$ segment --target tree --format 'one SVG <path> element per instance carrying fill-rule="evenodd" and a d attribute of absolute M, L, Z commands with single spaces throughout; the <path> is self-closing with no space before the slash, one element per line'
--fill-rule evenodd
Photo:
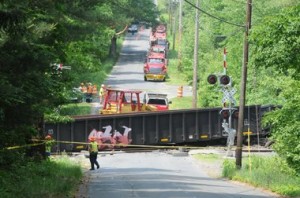
<path fill-rule="evenodd" d="M 299 16 L 300 10 L 300 6 L 295 6 L 286 9 L 277 15 L 273 16 L 266 17 L 263 25 L 258 26 L 254 28 L 251 34 L 251 40 L 254 44 L 253 55 L 254 53 L 253 60 L 255 66 L 271 67 L 275 66 L 279 70 L 285 74 L 291 68 L 295 70 L 294 77 L 299 78 L 300 70 L 300 57 L 298 53 L 300 50 L 300 41 L 299 37 L 300 33 L 300 20 Z"/>
<path fill-rule="evenodd" d="M 41 125 L 45 115 L 54 114 L 58 106 L 66 103 L 68 97 L 66 93 L 76 85 L 75 80 L 86 73 L 101 70 L 101 61 L 107 58 L 110 40 L 118 30 L 122 29 L 129 23 L 135 19 L 148 21 L 155 11 L 151 0 L 144 1 L 122 0 L 115 1 L 103 0 L 46 1 L 35 0 L 29 1 L 12 1 L 0 1 L 0 129 L 0 167 L 4 167 L 16 159 L 10 157 L 13 151 L 15 156 L 24 155 L 23 149 L 10 151 L 3 149 L 9 146 L 27 144 L 33 136 L 42 136 Z M 54 63 L 59 63 L 72 66 L 72 70 L 63 70 L 53 67 Z"/>
<path fill-rule="evenodd" d="M 257 67 L 264 68 L 273 69 L 274 73 L 286 77 L 284 81 L 281 81 L 281 86 L 278 91 L 278 96 L 283 98 L 282 108 L 268 114 L 264 121 L 266 124 L 270 124 L 272 127 L 272 138 L 276 141 L 273 147 L 277 152 L 277 153 L 285 159 L 291 167 L 292 167 L 300 174 L 300 120 L 300 85 L 299 79 L 300 63 L 300 58 L 298 53 L 300 50 L 300 16 L 300 5 L 285 8 L 278 14 L 266 18 L 260 26 L 254 27 L 251 33 L 251 41 L 253 46 L 253 65 Z"/>

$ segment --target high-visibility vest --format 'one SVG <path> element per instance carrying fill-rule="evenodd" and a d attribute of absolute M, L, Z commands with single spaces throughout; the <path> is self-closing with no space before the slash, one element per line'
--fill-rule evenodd
<path fill-rule="evenodd" d="M 103 96 L 104 94 L 104 88 L 102 86 L 99 91 L 99 96 Z"/>
<path fill-rule="evenodd" d="M 95 84 L 93 87 L 93 91 L 92 92 L 93 94 L 97 94 L 97 86 Z"/>
<path fill-rule="evenodd" d="M 88 87 L 87 93 L 91 94 L 93 92 L 93 88 L 90 84 Z"/>
<path fill-rule="evenodd" d="M 54 140 L 47 140 L 45 143 L 45 151 L 47 152 L 51 152 L 51 148 L 54 143 Z"/>
<path fill-rule="evenodd" d="M 91 142 L 90 145 L 90 152 L 98 152 L 98 146 L 97 142 Z"/>

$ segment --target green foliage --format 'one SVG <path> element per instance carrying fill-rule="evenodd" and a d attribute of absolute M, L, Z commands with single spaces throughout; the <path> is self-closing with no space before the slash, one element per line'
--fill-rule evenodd
<path fill-rule="evenodd" d="M 253 10 L 252 17 L 252 27 L 249 38 L 250 44 L 250 58 L 247 70 L 248 74 L 247 76 L 246 105 L 265 105 L 270 104 L 283 106 L 283 108 L 273 113 L 270 113 L 264 122 L 272 126 L 273 139 L 275 140 L 274 149 L 299 173 L 300 156 L 299 137 L 299 87 L 300 61 L 299 57 L 300 45 L 300 6 L 299 2 L 291 0 L 285 0 L 277 1 L 268 0 L 264 1 L 259 1 L 252 5 Z M 233 79 L 233 86 L 237 91 L 235 98 L 239 102 L 239 86 L 241 78 L 241 69 L 243 53 L 244 29 L 245 17 L 245 3 L 229 0 L 217 0 L 215 1 L 205 1 L 201 2 L 201 8 L 212 15 L 234 24 L 228 24 L 210 17 L 200 11 L 199 45 L 198 58 L 199 58 L 198 73 L 199 82 L 198 85 L 198 107 L 212 107 L 221 106 L 222 93 L 220 91 L 220 87 L 215 85 L 209 85 L 206 81 L 208 74 L 223 74 L 223 48 L 226 47 L 228 53 L 226 57 L 227 65 L 227 74 Z M 191 86 L 193 78 L 195 15 L 195 8 L 183 2 L 183 33 L 181 46 L 182 52 L 182 65 L 183 69 L 180 73 L 180 79 L 184 79 Z M 165 4 L 159 2 L 160 10 L 165 16 L 177 17 L 178 8 L 170 6 L 166 1 Z M 177 77 L 174 66 L 178 63 L 177 57 L 172 56 L 170 62 L 171 67 L 168 81 L 174 83 L 178 77 Z M 170 108 L 186 107 L 187 99 L 181 99 L 183 105 L 175 100 Z M 169 22 L 168 27 L 172 27 L 170 18 L 165 21 Z M 177 53 L 172 50 L 172 55 Z M 174 75 L 175 80 L 171 79 Z"/>
<path fill-rule="evenodd" d="M 223 165 L 222 176 L 230 179 L 234 179 L 233 178 L 236 174 L 236 166 L 234 162 L 235 161 L 229 160 L 225 160 L 223 163 Z"/>
<path fill-rule="evenodd" d="M 253 64 L 263 75 L 258 76 L 268 80 L 259 82 L 264 88 L 258 91 L 254 97 L 261 98 L 270 93 L 276 96 L 278 100 L 283 107 L 274 112 L 269 113 L 264 120 L 265 124 L 270 124 L 272 127 L 272 137 L 275 142 L 273 147 L 283 159 L 285 159 L 290 166 L 296 170 L 299 175 L 300 171 L 300 155 L 299 132 L 300 116 L 299 95 L 300 91 L 299 80 L 299 68 L 300 60 L 297 53 L 300 49 L 300 41 L 299 37 L 300 33 L 300 4 L 288 7 L 275 14 L 264 18 L 264 23 L 258 26 L 254 27 L 251 33 L 251 41 L 253 45 Z M 274 102 L 274 99 L 269 100 Z"/>
<path fill-rule="evenodd" d="M 300 132 L 299 134 L 300 128 L 300 106 L 299 102 L 300 98 L 300 86 L 299 81 L 295 81 L 289 84 L 281 94 L 286 99 L 284 104 L 282 108 L 268 114 L 264 120 L 264 124 L 271 124 L 272 128 L 272 137 L 275 141 L 273 147 L 278 153 L 281 157 L 287 160 L 288 164 L 296 170 L 300 175 L 300 166 L 299 168 L 300 160 Z"/>
<path fill-rule="evenodd" d="M 114 51 L 117 50 L 117 40 L 114 44 L 111 38 L 117 38 L 115 33 L 122 30 L 134 20 L 141 20 L 149 23 L 156 19 L 157 12 L 152 0 L 141 0 L 137 1 L 127 0 L 82 1 L 78 0 L 70 1 L 13 1 L 1 1 L 0 7 L 0 118 L 1 142 L 5 142 L 4 146 L 11 146 L 29 142 L 32 137 L 31 127 L 42 137 L 42 123 L 45 119 L 50 122 L 66 122 L 72 120 L 68 117 L 63 116 L 56 110 L 58 106 L 68 103 L 70 92 L 74 87 L 78 87 L 81 82 L 89 82 L 100 85 L 105 79 L 116 59 L 112 60 L 108 57 L 112 46 L 115 45 Z M 60 71 L 53 63 L 61 63 L 65 66 L 71 66 L 71 70 L 64 69 Z M 1 152 L 0 163 L 7 165 L 6 161 L 10 156 L 6 156 L 5 152 Z M 118 35 L 119 40 L 122 41 L 122 35 Z M 15 134 L 11 138 L 7 138 L 11 134 Z M 14 160 L 7 160 L 9 163 Z M 19 150 L 20 154 L 24 151 Z"/>
<path fill-rule="evenodd" d="M 300 5 L 292 7 L 289 7 L 278 13 L 273 16 L 269 16 L 264 19 L 264 24 L 259 26 L 255 27 L 251 33 L 251 40 L 253 44 L 253 53 L 254 51 L 253 61 L 256 66 L 271 67 L 276 67 L 280 71 L 286 74 L 288 69 L 292 68 L 296 70 L 294 76 L 299 78 L 300 67 L 299 66 L 300 62 L 300 58 L 298 54 L 300 50 L 300 41 L 299 37 L 300 33 Z"/>
<path fill-rule="evenodd" d="M 215 161 L 220 160 L 220 155 L 209 153 L 207 154 L 198 154 L 194 155 L 196 159 L 200 159 L 202 160 L 214 162 Z"/>
<path fill-rule="evenodd" d="M 232 160 L 225 160 L 223 164 L 223 176 L 231 179 L 249 183 L 253 185 L 272 190 L 272 191 L 282 195 L 291 196 L 300 196 L 300 189 L 299 184 L 300 180 L 299 176 L 295 176 L 295 171 L 286 164 L 285 160 L 279 157 L 265 157 L 251 156 L 251 158 L 244 158 L 243 166 L 241 170 L 237 170 L 235 167 L 235 162 Z"/>
<path fill-rule="evenodd" d="M 171 99 L 172 103 L 172 104 L 169 105 L 169 107 L 171 110 L 180 109 L 187 109 L 192 108 L 191 103 L 192 105 L 192 97 L 183 97 L 179 98 L 173 98 Z"/>
<path fill-rule="evenodd" d="M 55 160 L 48 161 L 44 161 L 37 163 L 29 162 L 23 165 L 19 166 L 14 166 L 12 171 L 0 171 L 0 189 L 1 197 L 67 197 L 71 197 L 76 188 L 79 184 L 82 174 L 81 168 L 79 164 L 75 163 L 67 158 L 62 158 Z"/>
<path fill-rule="evenodd" d="M 68 116 L 75 115 L 86 115 L 90 114 L 91 110 L 91 104 L 85 103 L 82 103 L 78 104 L 71 104 L 65 105 L 60 108 L 60 114 L 63 115 L 70 115 Z"/>

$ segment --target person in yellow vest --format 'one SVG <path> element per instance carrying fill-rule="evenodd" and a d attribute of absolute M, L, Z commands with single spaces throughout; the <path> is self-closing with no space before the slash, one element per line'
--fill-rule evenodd
<path fill-rule="evenodd" d="M 95 137 L 90 137 L 89 140 L 90 140 L 89 149 L 89 153 L 90 153 L 89 157 L 91 165 L 91 169 L 89 170 L 95 170 L 94 164 L 95 165 L 97 166 L 97 169 L 101 168 L 100 167 L 99 163 L 97 161 L 98 149 L 98 145 L 96 141 L 95 142 Z"/>
<path fill-rule="evenodd" d="M 96 96 L 98 91 L 97 90 L 97 85 L 93 85 L 93 87 L 92 94 Z"/>
<path fill-rule="evenodd" d="M 102 84 L 100 90 L 99 89 L 99 94 L 100 104 L 102 104 L 104 100 L 105 92 L 105 86 L 106 85 Z"/>
<path fill-rule="evenodd" d="M 51 135 L 47 135 L 45 138 L 45 154 L 46 158 L 49 158 L 51 154 L 51 150 L 52 146 L 55 142 L 52 138 Z"/>

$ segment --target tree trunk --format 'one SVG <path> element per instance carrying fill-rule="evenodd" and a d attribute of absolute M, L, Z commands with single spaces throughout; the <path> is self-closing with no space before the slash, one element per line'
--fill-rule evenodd
<path fill-rule="evenodd" d="M 117 54 L 117 39 L 116 35 L 114 35 L 111 40 L 111 44 L 109 54 L 110 57 L 115 58 Z"/>

